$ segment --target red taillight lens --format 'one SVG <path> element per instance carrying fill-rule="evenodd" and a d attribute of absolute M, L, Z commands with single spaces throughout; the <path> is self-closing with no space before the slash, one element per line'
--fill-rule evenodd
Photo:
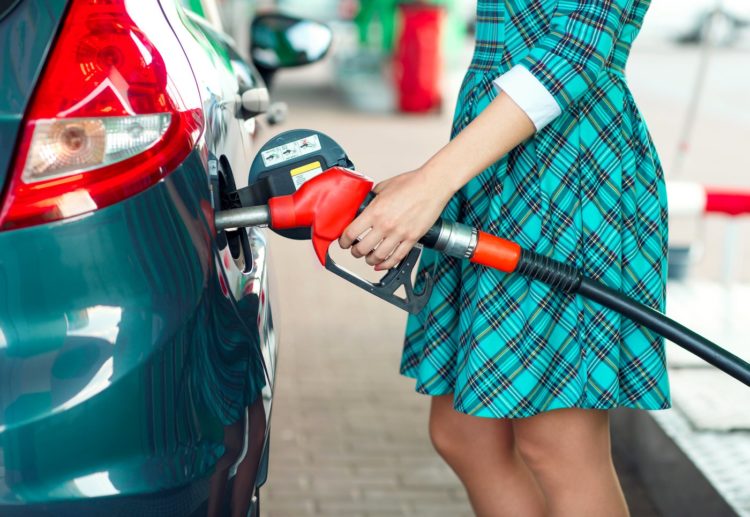
<path fill-rule="evenodd" d="M 62 219 L 107 206 L 142 191 L 157 182 L 184 160 L 193 147 L 203 128 L 201 104 L 196 82 L 182 48 L 155 0 L 73 0 L 28 110 L 9 185 L 0 214 L 0 229 L 10 229 Z"/>

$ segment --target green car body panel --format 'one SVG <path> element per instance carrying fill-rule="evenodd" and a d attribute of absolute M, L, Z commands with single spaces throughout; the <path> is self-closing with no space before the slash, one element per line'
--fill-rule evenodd
<path fill-rule="evenodd" d="M 181 165 L 153 187 L 109 207 L 52 223 L 0 233 L 0 515 L 32 505 L 96 502 L 97 511 L 104 511 L 100 501 L 167 493 L 198 485 L 202 488 L 190 500 L 201 500 L 218 458 L 224 453 L 224 427 L 244 420 L 247 406 L 262 399 L 269 420 L 276 352 L 268 289 L 267 252 L 263 233 L 257 230 L 246 232 L 252 255 L 238 258 L 229 235 L 214 233 L 212 220 L 222 182 L 235 170 L 241 185 L 251 160 L 253 125 L 222 107 L 243 88 L 259 85 L 255 72 L 240 59 L 226 38 L 181 11 L 175 3 L 163 1 L 164 13 L 154 14 L 168 17 L 191 63 L 203 101 L 206 124 L 200 141 Z M 0 20 L 0 43 L 17 42 L 11 53 L 0 58 L 0 184 L 5 184 L 25 109 L 67 2 L 48 0 L 24 0 Z M 267 433 L 267 427 L 248 422 L 248 432 Z"/>

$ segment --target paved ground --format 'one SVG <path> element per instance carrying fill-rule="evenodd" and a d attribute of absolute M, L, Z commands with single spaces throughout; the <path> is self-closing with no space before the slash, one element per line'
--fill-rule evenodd
<path fill-rule="evenodd" d="M 272 428 L 270 478 L 263 494 L 264 515 L 271 517 L 408 515 L 423 516 L 472 515 L 463 492 L 453 473 L 434 454 L 426 433 L 428 399 L 414 393 L 412 382 L 397 375 L 405 314 L 360 291 L 321 269 L 306 245 L 272 237 L 272 253 L 278 285 L 276 298 L 282 342 Z M 361 170 L 378 180 L 417 166 L 447 140 L 450 109 L 441 116 L 405 117 L 386 115 L 365 115 L 347 110 L 329 87 L 330 82 L 322 68 L 281 75 L 275 96 L 289 101 L 292 112 L 286 128 L 311 126 L 333 135 L 346 148 Z M 642 71 L 631 82 L 667 165 L 674 161 L 675 138 L 687 98 L 687 86 L 696 58 L 696 53 L 644 46 L 642 53 L 634 55 L 633 69 Z M 748 121 L 733 115 L 728 96 L 748 102 L 737 87 L 717 79 L 707 92 L 711 97 L 697 133 L 698 144 L 683 174 L 686 178 L 710 178 L 712 182 L 748 184 L 748 175 L 737 175 L 738 163 L 747 169 L 746 151 L 723 143 L 746 141 Z M 634 516 L 657 516 L 635 474 L 619 467 Z M 721 70 L 736 77 L 740 55 L 722 54 Z M 708 277 L 716 274 L 719 259 L 709 253 L 699 271 Z M 714 240 L 723 223 L 715 222 L 708 237 Z M 347 260 L 347 266 L 363 272 L 360 265 Z"/>

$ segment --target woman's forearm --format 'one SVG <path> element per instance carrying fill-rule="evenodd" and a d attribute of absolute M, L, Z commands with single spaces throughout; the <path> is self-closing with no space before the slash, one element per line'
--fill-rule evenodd
<path fill-rule="evenodd" d="M 488 167 L 504 156 L 512 149 L 535 133 L 535 126 L 525 112 L 505 93 L 501 92 L 478 117 L 445 146 L 426 162 L 421 171 L 432 183 L 446 189 L 446 194 L 451 195 Z"/>
<path fill-rule="evenodd" d="M 437 153 L 420 169 L 391 178 L 378 184 L 375 188 L 377 195 L 364 211 L 346 229 L 338 241 L 343 248 L 352 248 L 352 254 L 356 257 L 366 256 L 367 262 L 379 269 L 387 269 L 393 267 L 401 261 L 422 235 L 430 228 L 452 196 L 465 184 L 535 132 L 535 127 L 532 121 L 520 107 L 506 94 L 502 93 L 454 139 Z"/>

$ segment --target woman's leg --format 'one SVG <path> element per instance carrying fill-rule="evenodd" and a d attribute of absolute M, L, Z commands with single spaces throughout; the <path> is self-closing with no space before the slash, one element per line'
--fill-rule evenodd
<path fill-rule="evenodd" d="M 608 412 L 601 410 L 569 408 L 553 410 L 532 417 L 514 420 L 512 425 L 517 449 L 533 473 L 546 497 L 549 514 L 554 517 L 597 517 L 605 515 L 609 517 L 624 517 L 629 515 L 626 502 L 612 462 Z"/>
<path fill-rule="evenodd" d="M 451 394 L 432 398 L 429 428 L 432 442 L 438 452 L 456 473 L 466 488 L 474 511 L 480 517 L 536 517 L 544 515 L 544 500 L 539 487 L 514 448 L 512 427 L 509 420 L 489 419 L 470 416 L 454 411 Z"/>

